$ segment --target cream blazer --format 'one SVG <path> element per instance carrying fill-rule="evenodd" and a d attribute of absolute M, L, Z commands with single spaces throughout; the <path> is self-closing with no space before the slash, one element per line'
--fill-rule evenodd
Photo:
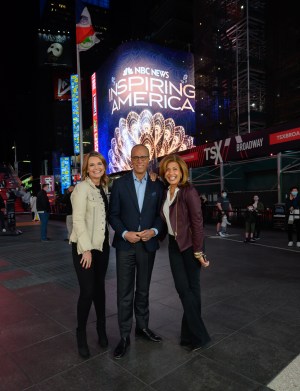
<path fill-rule="evenodd" d="M 79 255 L 86 251 L 94 249 L 102 251 L 105 237 L 105 232 L 107 224 L 105 209 L 105 205 L 99 190 L 94 184 L 88 176 L 84 181 L 76 185 L 71 195 L 73 223 L 72 231 L 69 242 L 77 243 L 77 251 Z M 103 190 L 107 193 L 107 189 Z"/>

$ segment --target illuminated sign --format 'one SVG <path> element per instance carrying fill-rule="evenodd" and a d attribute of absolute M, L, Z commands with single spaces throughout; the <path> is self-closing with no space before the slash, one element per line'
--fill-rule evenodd
<path fill-rule="evenodd" d="M 38 39 L 39 51 L 38 49 L 39 57 L 39 65 L 44 66 L 59 66 L 72 67 L 73 63 L 73 43 L 71 37 L 71 35 L 62 33 L 63 34 L 55 34 L 44 32 L 38 34 Z"/>
<path fill-rule="evenodd" d="M 72 110 L 72 117 L 73 131 L 73 135 L 74 153 L 75 155 L 80 153 L 80 144 L 79 146 L 80 138 L 80 132 L 79 111 L 79 107 L 78 86 L 78 75 L 71 75 L 71 88 Z"/>
<path fill-rule="evenodd" d="M 275 133 L 273 133 L 269 135 L 270 145 L 288 142 L 291 141 L 300 140 L 300 128 L 298 127 L 299 128 L 295 128 L 279 132 Z"/>
<path fill-rule="evenodd" d="M 61 192 L 64 193 L 64 190 L 68 188 L 71 184 L 71 170 L 70 157 L 60 157 L 60 162 L 61 182 Z"/>
<path fill-rule="evenodd" d="M 195 130 L 195 94 L 193 56 L 191 53 L 177 51 L 145 42 L 127 42 L 120 46 L 106 63 L 97 71 L 96 76 L 97 99 L 96 108 L 98 115 L 98 138 L 99 150 L 107 160 L 110 173 L 131 169 L 130 153 L 133 146 L 139 143 L 147 145 L 152 160 L 167 154 L 185 150 L 194 147 L 192 134 Z"/>
<path fill-rule="evenodd" d="M 41 175 L 40 177 L 40 181 L 41 185 L 46 184 L 48 184 L 49 190 L 47 193 L 47 195 L 51 204 L 54 202 L 55 196 L 55 183 L 54 176 L 52 175 Z"/>
<path fill-rule="evenodd" d="M 98 132 L 98 123 L 97 104 L 97 96 L 96 79 L 96 75 L 95 73 L 91 75 L 92 95 L 92 108 L 93 128 L 94 151 L 99 151 Z"/>

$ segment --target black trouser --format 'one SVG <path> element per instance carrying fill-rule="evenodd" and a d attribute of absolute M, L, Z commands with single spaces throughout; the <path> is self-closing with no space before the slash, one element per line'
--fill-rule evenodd
<path fill-rule="evenodd" d="M 134 310 L 136 321 L 136 327 L 139 329 L 148 328 L 149 318 L 149 290 L 154 261 L 156 252 L 147 252 L 142 242 L 133 243 L 131 250 L 116 250 L 117 272 L 117 291 L 118 319 L 121 338 L 126 338 L 131 332 L 133 317 L 133 310 Z"/>
<path fill-rule="evenodd" d="M 82 256 L 77 254 L 77 244 L 72 242 L 72 248 L 73 262 L 76 272 L 80 288 L 80 292 L 77 304 L 77 313 L 78 329 L 83 330 L 86 328 L 87 321 L 92 303 L 94 303 L 97 318 L 97 322 L 105 322 L 105 278 L 108 266 L 110 248 L 109 245 L 108 238 L 107 236 L 103 244 L 103 252 L 96 250 L 92 250 L 92 261 L 91 266 L 88 270 L 83 268 L 80 263 Z"/>
<path fill-rule="evenodd" d="M 5 221 L 4 212 L 3 214 L 2 210 L 0 210 L 0 219 L 1 229 L 4 229 L 5 227 Z"/>
<path fill-rule="evenodd" d="M 200 272 L 201 266 L 198 260 L 195 259 L 193 252 L 193 248 L 191 247 L 181 253 L 174 237 L 175 236 L 169 235 L 169 243 L 168 247 L 171 269 L 175 284 L 176 289 L 178 293 L 184 310 L 181 328 L 181 339 L 194 345 L 200 344 L 203 345 L 208 342 L 210 338 L 207 331 L 201 316 L 200 276 Z"/>
<path fill-rule="evenodd" d="M 300 219 L 294 219 L 294 223 L 292 224 L 287 224 L 288 236 L 288 241 L 293 241 L 293 236 L 294 226 L 296 231 L 296 236 L 297 242 L 300 242 Z"/>
<path fill-rule="evenodd" d="M 258 215 L 256 216 L 255 225 L 254 236 L 255 238 L 259 238 L 260 236 L 262 220 L 262 215 Z"/>

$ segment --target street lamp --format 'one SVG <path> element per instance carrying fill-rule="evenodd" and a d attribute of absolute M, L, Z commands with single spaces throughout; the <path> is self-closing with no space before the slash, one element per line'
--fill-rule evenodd
<path fill-rule="evenodd" d="M 11 148 L 14 149 L 14 166 L 17 177 L 18 175 L 18 166 L 17 155 L 16 142 L 14 142 L 14 146 Z"/>

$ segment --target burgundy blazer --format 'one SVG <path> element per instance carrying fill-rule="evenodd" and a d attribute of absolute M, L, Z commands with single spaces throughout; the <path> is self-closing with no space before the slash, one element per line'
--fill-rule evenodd
<path fill-rule="evenodd" d="M 170 220 L 173 231 L 180 250 L 181 252 L 192 246 L 194 252 L 203 251 L 204 238 L 203 221 L 200 198 L 197 191 L 193 185 L 190 184 L 181 188 L 177 193 L 176 198 L 170 207 Z M 166 222 L 163 212 L 163 205 L 167 195 L 167 191 L 166 190 L 161 210 L 161 217 Z"/>

